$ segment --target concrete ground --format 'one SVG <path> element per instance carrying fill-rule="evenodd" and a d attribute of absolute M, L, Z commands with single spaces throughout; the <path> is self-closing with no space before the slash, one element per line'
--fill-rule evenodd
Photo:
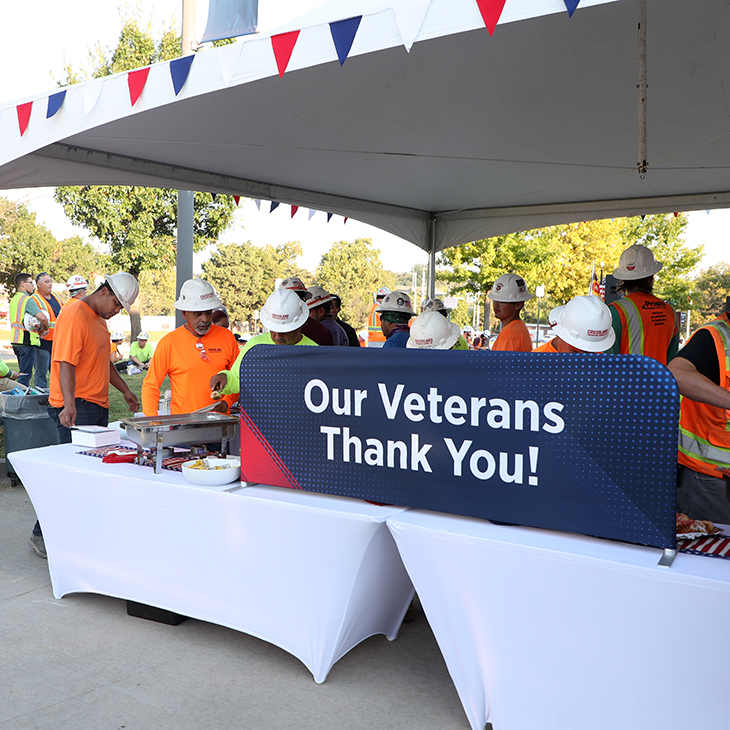
<path fill-rule="evenodd" d="M 395 643 L 380 636 L 369 638 L 336 663 L 325 683 L 318 686 L 300 661 L 273 645 L 230 629 L 195 620 L 170 626 L 127 616 L 124 601 L 94 594 L 73 594 L 58 600 L 53 597 L 46 561 L 38 557 L 27 543 L 36 515 L 23 487 L 12 488 L 0 463 L 0 715 L 0 730 L 361 730 L 469 730 L 468 723 L 428 623 L 417 604 L 415 622 L 404 624 Z"/>

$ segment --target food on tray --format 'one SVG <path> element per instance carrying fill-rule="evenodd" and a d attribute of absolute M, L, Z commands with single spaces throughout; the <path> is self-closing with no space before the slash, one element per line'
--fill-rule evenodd
<path fill-rule="evenodd" d="M 149 426 L 158 426 L 162 425 L 162 421 L 151 421 L 146 424 Z"/>
<path fill-rule="evenodd" d="M 209 470 L 221 470 L 231 468 L 233 465 L 233 463 L 229 464 L 212 466 L 208 464 L 207 459 L 200 459 L 191 464 L 188 465 L 188 468 L 192 469 Z"/>
<path fill-rule="evenodd" d="M 696 534 L 713 535 L 721 532 L 721 528 L 715 526 L 713 522 L 705 520 L 694 520 L 690 518 L 685 514 L 681 513 L 677 513 L 676 528 L 677 535 Z"/>

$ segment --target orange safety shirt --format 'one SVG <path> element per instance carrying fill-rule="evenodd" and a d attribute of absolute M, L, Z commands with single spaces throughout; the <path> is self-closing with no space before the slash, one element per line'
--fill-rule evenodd
<path fill-rule="evenodd" d="M 492 351 L 515 351 L 532 352 L 532 342 L 528 328 L 520 318 L 514 320 L 507 325 L 502 327 L 499 334 L 492 347 Z"/>
<path fill-rule="evenodd" d="M 678 458 L 678 463 L 698 472 L 717 478 L 721 475 L 716 470 L 717 466 L 727 467 L 730 462 L 730 411 L 682 397 L 681 401 Z M 707 324 L 698 331 L 708 330 L 712 336 L 715 346 L 719 364 L 720 386 L 730 391 L 730 327 L 727 316 Z"/>
<path fill-rule="evenodd" d="M 639 354 L 654 358 L 665 365 L 675 356 L 678 348 L 678 323 L 676 315 L 671 306 L 653 295 L 640 292 L 632 292 L 611 304 L 612 325 L 616 333 L 616 343 L 610 351 L 611 354 Z"/>
<path fill-rule="evenodd" d="M 385 342 L 386 338 L 382 331 L 381 326 L 380 315 L 375 310 L 381 305 L 377 301 L 372 304 L 368 319 L 368 342 Z"/>
<path fill-rule="evenodd" d="M 207 334 L 199 339 L 183 325 L 161 338 L 142 386 L 142 405 L 145 416 L 157 416 L 160 393 L 160 385 L 169 374 L 171 389 L 171 414 L 189 413 L 217 402 L 211 398 L 210 378 L 222 370 L 230 370 L 239 354 L 238 344 L 230 330 L 212 324 Z M 222 398 L 229 406 L 236 402 L 238 395 L 234 394 Z M 197 348 L 196 344 L 201 344 L 203 348 Z"/>
<path fill-rule="evenodd" d="M 109 407 L 108 395 L 110 379 L 110 368 L 108 352 L 109 334 L 106 322 L 100 317 L 83 301 L 77 306 L 62 309 L 56 321 L 51 370 L 49 403 L 54 407 L 63 408 L 64 404 L 60 383 L 60 363 L 65 362 L 75 366 L 75 398 L 80 398 L 107 408 Z"/>
<path fill-rule="evenodd" d="M 559 353 L 555 346 L 556 338 L 554 338 L 533 349 L 533 352 L 544 353 Z"/>

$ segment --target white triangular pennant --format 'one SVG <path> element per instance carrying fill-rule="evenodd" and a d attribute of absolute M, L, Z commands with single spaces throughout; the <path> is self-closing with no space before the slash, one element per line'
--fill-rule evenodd
<path fill-rule="evenodd" d="M 260 211 L 261 207 L 261 200 L 259 199 L 254 199 L 254 203 L 255 203 L 258 210 Z"/>
<path fill-rule="evenodd" d="M 423 22 L 426 13 L 430 4 L 430 0 L 416 0 L 418 1 L 404 5 L 400 5 L 393 7 L 397 22 L 405 48 L 409 53 Z"/>
<path fill-rule="evenodd" d="M 308 216 L 308 220 L 312 220 L 311 219 L 315 214 L 317 211 L 314 209 L 309 209 Z"/>
<path fill-rule="evenodd" d="M 243 47 L 245 44 L 243 41 L 216 49 L 217 55 L 223 78 L 224 84 L 229 86 L 234 76 Z"/>
<path fill-rule="evenodd" d="M 89 83 L 84 86 L 84 113 L 89 114 L 95 107 L 100 97 L 104 83 L 103 81 L 96 83 Z"/>

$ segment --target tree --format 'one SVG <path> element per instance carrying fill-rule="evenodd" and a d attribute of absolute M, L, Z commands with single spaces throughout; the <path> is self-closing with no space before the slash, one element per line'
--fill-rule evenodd
<path fill-rule="evenodd" d="M 149 270 L 141 272 L 139 280 L 141 295 L 140 312 L 141 316 L 173 316 L 175 312 L 174 303 L 176 299 L 176 273 L 174 269 L 167 269 L 162 271 Z"/>
<path fill-rule="evenodd" d="M 730 294 L 730 264 L 723 261 L 700 272 L 695 282 L 695 291 L 694 304 L 704 322 L 714 319 L 727 310 L 726 301 Z"/>
<path fill-rule="evenodd" d="M 138 277 L 146 270 L 163 271 L 174 267 L 176 255 L 177 190 L 123 186 L 75 186 L 56 188 L 55 198 L 71 221 L 82 226 L 108 247 L 114 266 Z M 93 51 L 91 77 L 97 78 L 165 60 L 170 60 L 180 55 L 180 40 L 173 30 L 167 30 L 157 43 L 152 36 L 149 24 L 143 29 L 136 18 L 125 18 L 116 49 L 106 50 L 99 46 Z M 231 196 L 194 193 L 194 250 L 198 251 L 217 241 L 221 233 L 230 225 L 236 205 Z M 140 330 L 139 302 L 130 311 L 133 339 Z M 80 78 L 74 70 L 66 67 L 67 80 Z"/>
<path fill-rule="evenodd" d="M 203 264 L 204 277 L 216 288 L 227 308 L 231 319 L 237 321 L 252 321 L 254 311 L 260 310 L 275 287 L 275 279 L 299 274 L 293 272 L 302 270 L 297 267 L 295 262 L 302 252 L 301 243 L 292 242 L 276 247 L 270 245 L 259 247 L 248 242 L 244 244 L 220 244 L 207 262 Z"/>
<path fill-rule="evenodd" d="M 384 274 L 379 251 L 373 248 L 372 239 L 362 238 L 353 242 L 341 241 L 334 243 L 328 252 L 322 256 L 316 274 L 317 282 L 327 290 L 338 294 L 342 301 L 342 319 L 357 329 L 364 327 L 373 301 L 374 294 L 382 284 Z"/>
<path fill-rule="evenodd" d="M 472 325 L 472 315 L 470 311 L 469 306 L 465 299 L 459 298 L 456 308 L 452 309 L 450 313 L 450 320 L 457 324 L 462 330 L 466 327 Z"/>

